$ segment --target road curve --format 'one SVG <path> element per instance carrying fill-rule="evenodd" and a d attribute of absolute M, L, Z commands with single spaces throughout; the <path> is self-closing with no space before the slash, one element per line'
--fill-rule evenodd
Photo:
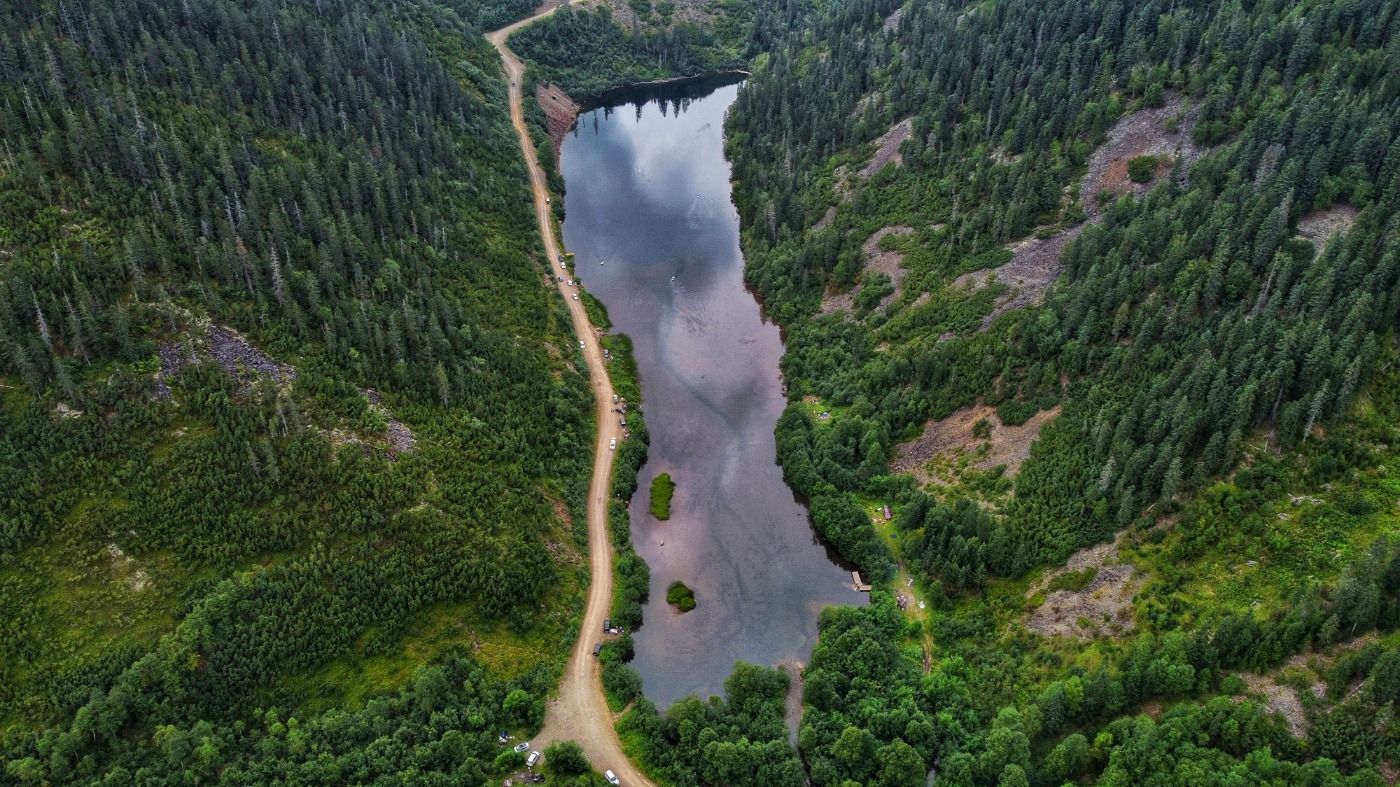
<path fill-rule="evenodd" d="M 486 35 L 500 53 L 508 81 L 510 118 L 518 136 L 529 174 L 540 237 L 546 253 L 549 278 L 554 281 L 568 309 L 576 334 L 581 342 L 594 394 L 598 429 L 587 506 L 591 583 L 579 635 L 565 669 L 557 696 L 549 703 L 543 728 L 532 744 L 537 749 L 555 741 L 576 740 L 596 770 L 612 769 L 624 785 L 654 785 L 625 756 L 614 726 L 614 717 L 606 703 L 601 682 L 601 669 L 591 650 L 601 638 L 603 623 L 610 609 L 613 591 L 612 553 L 608 529 L 608 506 L 614 451 L 609 448 L 609 441 L 622 438 L 620 425 L 611 410 L 613 392 L 597 335 L 587 316 L 582 301 L 571 298 L 576 289 L 558 281 L 558 261 L 561 250 L 554 233 L 544 173 L 541 168 L 523 116 L 521 87 L 525 66 L 508 47 L 507 38 L 517 30 L 553 13 L 558 6 L 552 5 L 536 14 Z"/>

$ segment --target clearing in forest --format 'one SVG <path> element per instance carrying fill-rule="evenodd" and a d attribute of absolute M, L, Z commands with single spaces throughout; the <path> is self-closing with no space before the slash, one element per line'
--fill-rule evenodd
<path fill-rule="evenodd" d="M 1119 540 L 1082 549 L 1069 557 L 1063 569 L 1051 573 L 1027 590 L 1027 597 L 1033 601 L 1042 594 L 1048 593 L 1027 619 L 1025 627 L 1041 635 L 1087 638 L 1127 632 L 1133 628 L 1130 607 L 1139 584 L 1133 566 L 1119 562 Z"/>
<path fill-rule="evenodd" d="M 993 408 L 983 404 L 958 410 L 942 420 L 930 420 L 919 437 L 896 446 L 896 455 L 891 464 L 892 471 L 912 474 L 922 483 L 953 480 L 953 463 L 967 456 L 971 467 L 982 471 L 1004 465 L 1006 478 L 1014 476 L 1029 455 L 1030 447 L 1045 424 L 1059 414 L 1060 406 L 1037 412 L 1020 425 L 1004 425 Z"/>

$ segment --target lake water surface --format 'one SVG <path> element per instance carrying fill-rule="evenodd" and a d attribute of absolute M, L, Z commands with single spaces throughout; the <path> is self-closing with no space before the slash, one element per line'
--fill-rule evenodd
<path fill-rule="evenodd" d="M 562 147 L 561 164 L 567 187 L 564 241 L 576 257 L 576 276 L 607 306 L 616 330 L 632 337 L 652 444 L 631 508 L 633 541 L 651 568 L 651 595 L 632 665 L 641 675 L 646 695 L 662 707 L 688 694 L 719 694 L 737 659 L 767 665 L 807 659 L 816 640 L 818 611 L 830 604 L 865 604 L 865 596 L 851 589 L 850 576 L 817 541 L 805 510 L 785 483 L 775 457 L 774 426 L 785 405 L 779 370 L 782 339 L 743 284 L 737 214 L 730 200 L 730 167 L 723 154 L 722 121 L 738 90 L 737 84 L 657 88 L 628 96 L 632 103 L 587 112 Z M 661 472 L 669 472 L 678 484 L 669 521 L 653 520 L 648 511 L 649 482 Z M 682 616 L 665 604 L 665 588 L 677 579 L 693 588 L 699 607 Z"/>

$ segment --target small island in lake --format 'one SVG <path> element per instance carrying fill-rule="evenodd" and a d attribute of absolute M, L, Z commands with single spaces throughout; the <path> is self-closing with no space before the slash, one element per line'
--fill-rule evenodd
<path fill-rule="evenodd" d="M 669 473 L 662 473 L 653 479 L 650 491 L 650 512 L 658 520 L 668 520 L 670 516 L 671 502 L 675 488 L 675 484 Z"/>
<path fill-rule="evenodd" d="M 666 599 L 668 603 L 674 606 L 682 613 L 692 610 L 697 606 L 693 591 L 681 581 L 675 581 L 668 587 Z"/>

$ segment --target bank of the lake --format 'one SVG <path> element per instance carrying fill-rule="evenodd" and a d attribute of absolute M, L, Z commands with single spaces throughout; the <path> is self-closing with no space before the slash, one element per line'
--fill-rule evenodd
<path fill-rule="evenodd" d="M 738 84 L 694 81 L 628 90 L 625 104 L 586 112 L 563 144 L 561 164 L 566 186 L 565 244 L 576 256 L 575 275 L 605 304 L 616 330 L 630 336 L 644 396 L 642 409 L 650 428 L 650 451 L 629 510 L 635 548 L 651 567 L 652 589 L 635 642 L 635 668 L 649 698 L 663 706 L 689 693 L 718 694 L 738 659 L 766 665 L 806 660 L 816 639 L 818 610 L 829 604 L 862 604 L 866 598 L 851 589 L 848 573 L 816 539 L 805 510 L 787 487 L 775 458 L 774 427 L 785 403 L 779 371 L 782 340 L 744 285 L 737 216 L 730 199 L 730 168 L 723 154 L 723 116 L 737 95 Z M 684 480 L 666 522 L 651 516 L 650 481 L 664 472 Z M 679 616 L 668 606 L 665 589 L 679 580 L 701 601 L 693 611 Z"/>

